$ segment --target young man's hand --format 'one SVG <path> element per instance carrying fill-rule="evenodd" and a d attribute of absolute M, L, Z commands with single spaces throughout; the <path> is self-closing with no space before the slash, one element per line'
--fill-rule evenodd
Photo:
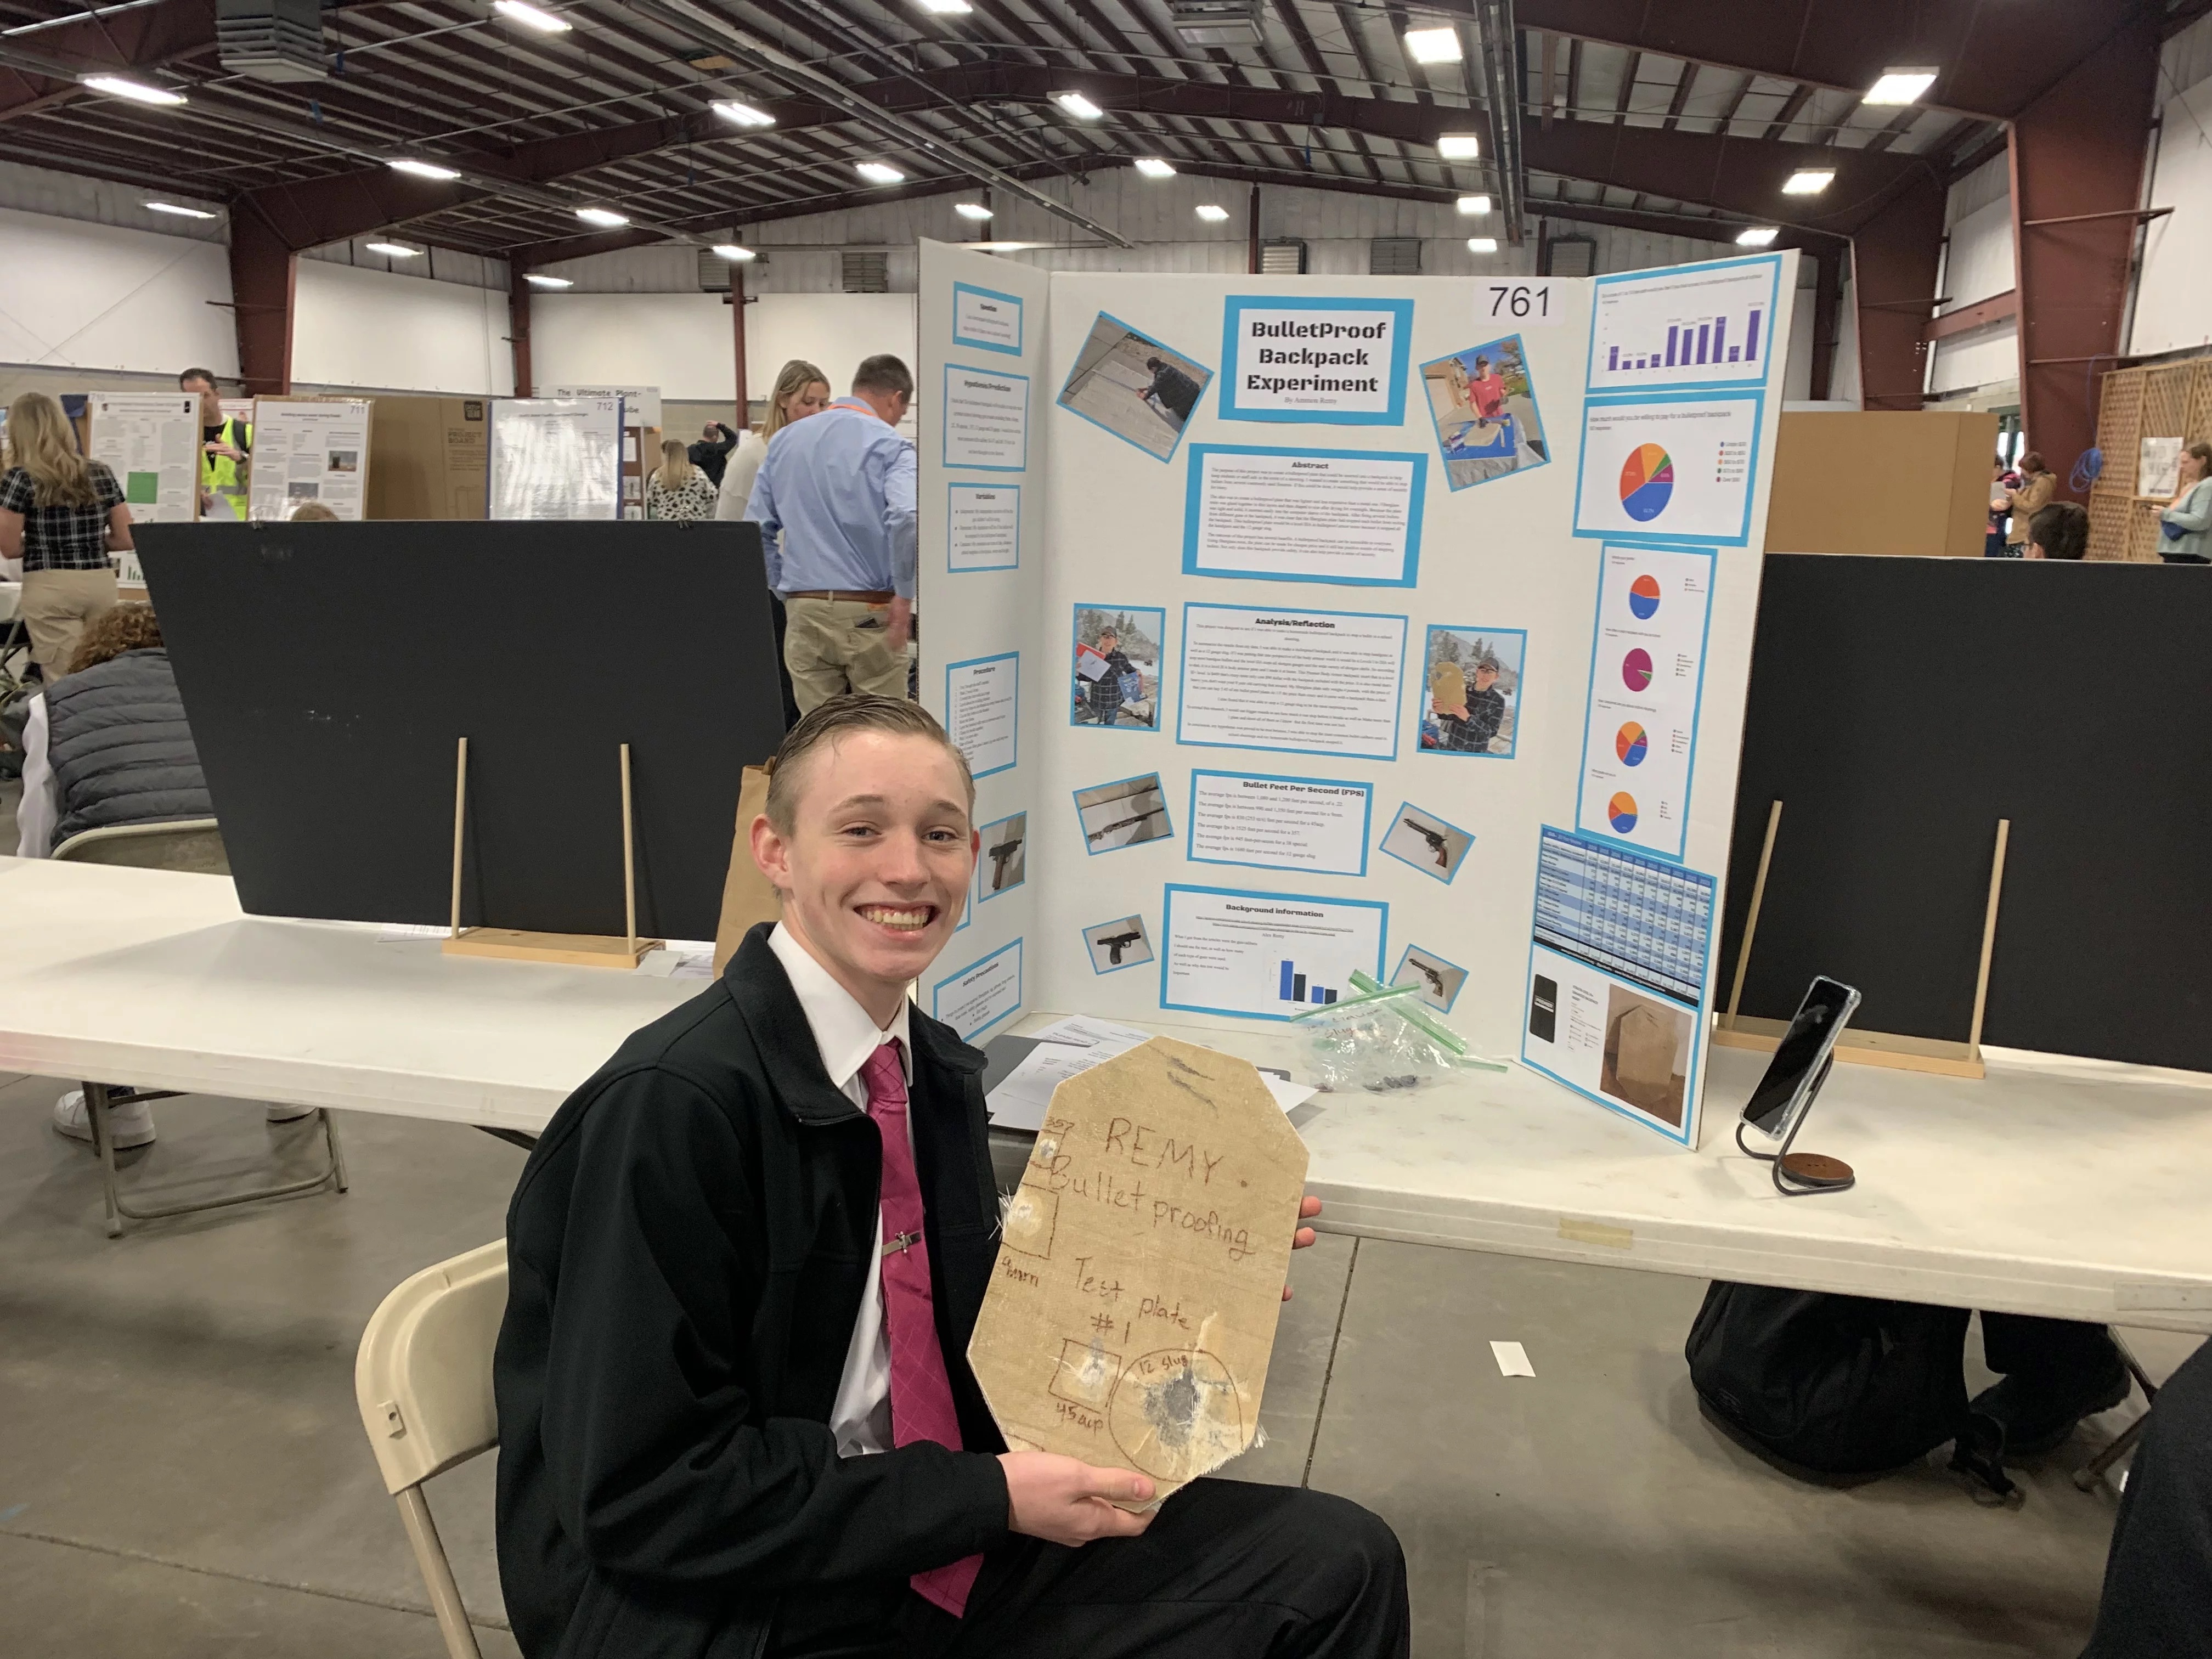
<path fill-rule="evenodd" d="M 1146 1477 L 1127 1471 L 1090 1466 L 1073 1457 L 1037 1451 L 1020 1451 L 999 1455 L 1009 1492 L 1009 1525 L 1012 1531 L 1073 1547 L 1100 1538 L 1135 1536 L 1150 1526 L 1151 1513 L 1133 1514 L 1115 1507 L 1111 1500 L 1146 1503 L 1153 1495 L 1153 1485 Z"/>
<path fill-rule="evenodd" d="M 1302 1221 L 1315 1218 L 1322 1213 L 1322 1203 L 1317 1197 L 1309 1194 L 1302 1199 L 1298 1217 Z M 1293 1249 L 1310 1247 L 1316 1240 L 1316 1232 L 1312 1227 L 1300 1226 L 1294 1231 L 1292 1246 Z M 1290 1286 L 1286 1285 L 1283 1287 L 1282 1300 L 1286 1302 L 1291 1299 L 1292 1293 Z"/>

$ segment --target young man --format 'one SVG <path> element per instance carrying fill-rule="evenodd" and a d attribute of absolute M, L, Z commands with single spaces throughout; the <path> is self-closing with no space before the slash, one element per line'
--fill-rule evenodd
<path fill-rule="evenodd" d="M 1115 726 L 1123 702 L 1122 677 L 1133 671 L 1131 662 L 1120 647 L 1117 632 L 1110 628 L 1102 631 L 1096 648 L 1105 659 L 1105 671 L 1097 678 L 1085 683 L 1085 705 L 1083 718 L 1101 726 Z"/>
<path fill-rule="evenodd" d="M 1502 416 L 1505 398 L 1504 382 L 1486 356 L 1477 356 L 1474 376 L 1469 384 L 1469 395 L 1479 417 L 1486 424 L 1496 422 Z"/>
<path fill-rule="evenodd" d="M 246 519 L 247 513 L 252 426 L 248 422 L 224 416 L 214 373 L 203 368 L 191 368 L 179 376 L 179 390 L 200 397 L 203 429 L 200 501 L 202 517 Z"/>
<path fill-rule="evenodd" d="M 501 1432 L 498 1553 L 515 1638 L 527 1658 L 1082 1655 L 1087 1659 L 1405 1655 L 1409 1637 L 1402 1558 L 1389 1528 L 1355 1505 L 1315 1492 L 1202 1480 L 1149 1514 L 1115 1507 L 1153 1496 L 1145 1477 L 1041 1452 L 1007 1453 L 963 1357 L 996 1254 L 997 1218 L 976 1053 L 907 1000 L 958 921 L 978 850 L 968 767 L 933 718 L 914 703 L 853 694 L 821 704 L 787 734 L 750 850 L 782 897 L 783 921 L 755 928 L 712 989 L 639 1032 L 556 1114 L 523 1174 L 508 1218 L 510 1292 L 494 1370 Z"/>
<path fill-rule="evenodd" d="M 1176 367 L 1157 356 L 1146 359 L 1146 367 L 1153 377 L 1142 397 L 1177 428 L 1184 426 L 1192 415 L 1203 392 L 1198 382 Z"/>
<path fill-rule="evenodd" d="M 1466 696 L 1465 726 L 1460 746 L 1473 752 L 1486 753 L 1502 725 L 1506 709 L 1504 696 L 1494 688 L 1500 673 L 1498 663 L 1485 657 L 1473 665 L 1469 674 L 1470 684 Z"/>

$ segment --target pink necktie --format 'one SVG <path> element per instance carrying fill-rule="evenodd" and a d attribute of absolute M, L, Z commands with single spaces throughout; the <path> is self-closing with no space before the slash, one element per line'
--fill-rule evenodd
<path fill-rule="evenodd" d="M 879 1129 L 882 1148 L 880 1203 L 884 1251 L 881 1262 L 881 1291 L 890 1364 L 890 1393 L 895 1446 L 927 1439 L 959 1451 L 963 1443 L 934 1321 L 923 1207 L 908 1127 L 908 1097 L 900 1044 L 896 1039 L 878 1045 L 862 1066 L 870 1115 Z M 915 1592 L 956 1617 L 961 1616 L 983 1558 L 975 1554 L 911 1577 Z"/>

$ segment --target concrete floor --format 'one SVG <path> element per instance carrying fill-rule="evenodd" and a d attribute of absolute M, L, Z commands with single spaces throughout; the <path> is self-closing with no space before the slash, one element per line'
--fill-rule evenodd
<path fill-rule="evenodd" d="M 1309 1483 L 1363 1500 L 1397 1527 L 1411 1561 L 1418 1655 L 1476 1658 L 1883 1655 L 1883 1659 L 2023 1654 L 2073 1659 L 2093 1613 L 2114 1498 L 2076 1493 L 2065 1479 L 2087 1441 L 2027 1471 L 2022 1508 L 1982 1509 L 1935 1466 L 1846 1492 L 1791 1484 L 1725 1442 L 1697 1415 L 1680 1347 L 1703 1286 L 1688 1280 L 1327 1236 L 1298 1258 L 1263 1419 L 1269 1438 L 1237 1471 L 1247 1479 Z M 357 1334 L 384 1292 L 414 1269 L 497 1236 L 521 1152 L 466 1129 L 356 1114 L 343 1116 L 353 1191 L 136 1227 L 119 1242 L 104 1237 L 91 1156 L 48 1127 L 53 1080 L 0 1079 L 0 1649 L 21 1659 L 104 1653 L 198 1659 L 246 1653 L 356 1659 L 434 1659 L 442 1650 L 392 1506 L 378 1482 L 351 1397 Z M 307 1158 L 313 1128 L 268 1126 L 252 1105 L 195 1099 L 157 1103 L 161 1138 L 125 1171 L 133 1186 L 230 1177 L 270 1157 Z M 492 1559 L 489 1459 L 436 1480 L 430 1498 L 489 1656 L 508 1655 Z M 1538 1376 L 1501 1378 L 1486 1343 L 1522 1340 Z M 2143 1352 L 2161 1374 L 2191 1345 L 2152 1337 Z"/>

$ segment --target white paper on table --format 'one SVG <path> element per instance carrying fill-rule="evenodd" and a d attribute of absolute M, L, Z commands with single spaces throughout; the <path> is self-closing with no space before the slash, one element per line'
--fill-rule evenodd
<path fill-rule="evenodd" d="M 672 940 L 643 956 L 637 971 L 647 975 L 678 979 L 707 979 L 714 976 L 712 965 L 714 946 L 711 941 Z"/>
<path fill-rule="evenodd" d="M 383 924 L 379 937 L 380 943 L 410 942 L 417 940 L 444 939 L 449 935 L 451 928 L 445 925 L 400 924 Z"/>
<path fill-rule="evenodd" d="M 1519 1376 L 1534 1377 L 1535 1374 L 1522 1344 L 1517 1341 L 1493 1341 L 1489 1344 L 1502 1376 L 1508 1377 Z"/>
<path fill-rule="evenodd" d="M 1152 1033 L 1106 1020 L 1074 1014 L 1063 1018 L 1039 1030 L 1025 1034 L 1041 1042 L 1067 1044 L 1083 1048 L 1105 1045 L 1109 1054 L 1121 1053 L 1151 1039 Z"/>
<path fill-rule="evenodd" d="M 1057 1023 L 1047 1030 L 1072 1029 L 1091 1036 L 1091 1047 L 1083 1047 L 1038 1035 L 1038 1045 L 991 1091 L 987 1102 L 992 1127 L 1032 1132 L 1040 1131 L 1058 1085 L 1148 1040 L 1152 1034 L 1077 1015 Z M 1316 1091 L 1267 1068 L 1260 1068 L 1261 1079 L 1285 1114 L 1313 1097 Z"/>

